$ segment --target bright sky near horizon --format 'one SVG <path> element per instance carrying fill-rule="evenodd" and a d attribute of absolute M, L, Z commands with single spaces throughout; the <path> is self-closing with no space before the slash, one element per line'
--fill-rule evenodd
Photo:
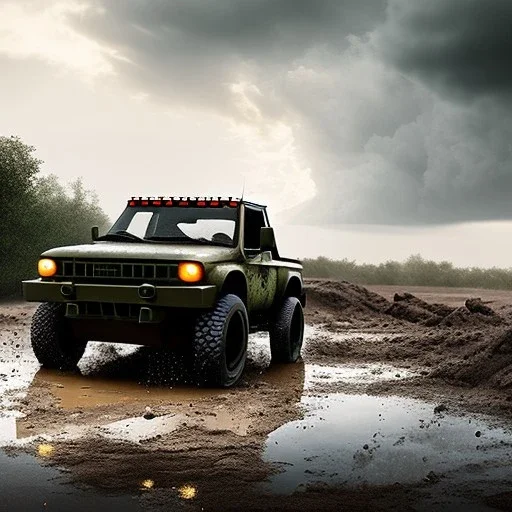
<path fill-rule="evenodd" d="M 82 175 L 86 186 L 96 191 L 106 212 L 114 220 L 130 195 L 239 195 L 245 185 L 245 197 L 268 204 L 282 254 L 301 257 L 325 256 L 375 263 L 419 253 L 429 259 L 450 261 L 461 266 L 512 267 L 512 209 L 509 202 L 512 189 L 512 69 L 508 63 L 512 50 L 512 3 L 504 0 L 488 0 L 485 10 L 478 0 L 235 0 L 156 0 L 152 2 L 101 0 L 0 0 L 0 135 L 17 135 L 36 148 L 46 173 L 55 173 L 64 183 Z"/>

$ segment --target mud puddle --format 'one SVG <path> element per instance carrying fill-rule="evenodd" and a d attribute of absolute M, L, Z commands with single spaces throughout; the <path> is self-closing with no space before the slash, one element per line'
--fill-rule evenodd
<path fill-rule="evenodd" d="M 34 385 L 47 385 L 58 401 L 59 408 L 72 409 L 79 407 L 88 408 L 96 406 L 119 403 L 136 402 L 146 403 L 161 400 L 170 400 L 174 402 L 183 402 L 205 397 L 223 395 L 224 390 L 204 389 L 195 387 L 177 386 L 170 387 L 146 386 L 130 380 L 126 380 L 91 377 L 81 374 L 67 374 L 44 369 L 40 369 L 34 377 Z"/>
<path fill-rule="evenodd" d="M 334 366 L 330 366 L 314 364 L 307 364 L 305 367 L 305 390 L 313 390 L 320 388 L 324 385 L 365 385 L 379 382 L 394 381 L 409 378 L 418 375 L 418 372 L 413 372 L 407 368 L 403 368 L 382 364 L 346 364 Z"/>
<path fill-rule="evenodd" d="M 472 500 L 456 495 L 461 486 L 469 486 L 473 493 L 487 494 L 494 484 L 496 492 L 512 491 L 512 431 L 490 426 L 491 419 L 449 415 L 443 407 L 412 399 L 358 395 L 330 394 L 322 396 L 304 396 L 301 402 L 306 411 L 304 418 L 284 425 L 269 435 L 265 447 L 264 460 L 280 466 L 281 472 L 271 477 L 265 489 L 276 493 L 289 494 L 299 488 L 318 483 L 348 486 L 367 485 L 412 484 L 423 483 L 441 487 L 446 498 L 444 504 L 468 505 Z"/>
<path fill-rule="evenodd" d="M 132 381 L 109 378 L 92 377 L 78 373 L 65 373 L 41 368 L 36 374 L 28 390 L 27 402 L 33 402 L 32 390 L 42 390 L 48 406 L 54 402 L 57 411 L 70 411 L 61 422 L 53 426 L 44 423 L 34 425 L 33 418 L 27 418 L 15 409 L 9 409 L 0 414 L 0 443 L 4 444 L 18 440 L 22 443 L 41 435 L 50 435 L 59 440 L 76 438 L 92 432 L 114 439 L 136 442 L 162 436 L 184 427 L 199 427 L 206 431 L 228 431 L 240 436 L 246 436 L 251 426 L 254 408 L 250 406 L 242 411 L 224 407 L 223 400 L 232 394 L 233 390 L 211 389 L 180 385 L 169 387 L 146 386 Z M 406 369 L 379 364 L 330 366 L 313 364 L 272 365 L 258 376 L 258 386 L 280 389 L 289 387 L 297 376 L 302 375 L 299 393 L 295 400 L 299 402 L 303 394 L 327 389 L 331 386 L 367 384 L 382 381 L 402 379 L 414 374 Z M 125 407 L 139 409 L 140 415 L 136 417 L 126 417 L 112 422 L 110 411 L 116 409 L 123 411 Z M 198 415 L 192 414 L 187 410 L 195 404 L 211 402 L 210 409 Z M 171 414 L 154 414 L 152 407 L 163 403 L 176 410 Z M 82 421 L 89 410 L 92 414 L 91 421 Z"/>

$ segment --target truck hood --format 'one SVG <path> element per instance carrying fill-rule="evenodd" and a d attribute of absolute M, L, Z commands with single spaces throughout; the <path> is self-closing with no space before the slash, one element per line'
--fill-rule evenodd
<path fill-rule="evenodd" d="M 239 250 L 235 248 L 202 245 L 182 244 L 159 244 L 106 242 L 60 247 L 51 249 L 43 253 L 42 256 L 56 258 L 97 259 L 111 260 L 116 259 L 127 259 L 179 261 L 197 261 L 205 263 L 237 260 L 240 255 Z"/>

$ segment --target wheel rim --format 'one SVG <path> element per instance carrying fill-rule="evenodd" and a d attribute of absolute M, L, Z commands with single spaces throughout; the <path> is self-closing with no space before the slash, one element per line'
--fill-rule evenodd
<path fill-rule="evenodd" d="M 227 330 L 226 337 L 226 364 L 228 371 L 234 370 L 238 365 L 242 359 L 246 348 L 246 329 L 244 319 L 241 311 L 236 311 L 230 320 Z"/>
<path fill-rule="evenodd" d="M 303 316 L 302 309 L 298 303 L 294 309 L 292 317 L 290 328 L 290 342 L 291 354 L 293 358 L 298 357 L 298 353 L 301 349 L 303 336 Z"/>

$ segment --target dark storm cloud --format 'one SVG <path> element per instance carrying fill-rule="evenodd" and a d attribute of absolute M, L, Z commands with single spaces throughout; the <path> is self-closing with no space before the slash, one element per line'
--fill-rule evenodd
<path fill-rule="evenodd" d="M 388 10 L 387 22 L 381 31 L 378 43 L 385 57 L 403 71 L 417 75 L 427 82 L 448 92 L 473 94 L 502 93 L 510 94 L 512 86 L 512 2 L 508 0 L 431 0 L 422 2 L 406 0 L 390 0 Z"/>
<path fill-rule="evenodd" d="M 148 3 L 137 0 L 109 1 L 96 0 L 95 5 L 102 7 L 104 11 L 99 17 L 94 11 L 75 17 L 75 27 L 102 42 L 119 50 L 131 63 L 116 62 L 116 66 L 123 77 L 139 88 L 166 101 L 191 102 L 204 108 L 212 108 L 225 114 L 234 115 L 232 100 L 227 84 L 245 80 L 253 80 L 263 67 L 269 79 L 283 70 L 283 65 L 303 55 L 307 50 L 320 44 L 330 46 L 333 51 L 340 51 L 349 45 L 345 39 L 348 34 L 370 30 L 377 20 L 384 18 L 386 0 L 214 0 L 153 0 Z"/>
<path fill-rule="evenodd" d="M 277 121 L 293 127 L 293 138 L 303 167 L 311 169 L 319 197 L 294 211 L 300 222 L 420 224 L 510 218 L 509 196 L 512 189 L 512 111 L 509 99 L 512 3 L 504 0 L 393 0 L 385 1 L 231 0 L 181 0 L 144 3 L 128 1 L 102 1 L 103 15 L 88 14 L 74 20 L 75 27 L 120 52 L 129 62 L 113 61 L 121 80 L 165 104 L 205 108 L 260 129 Z M 242 92 L 233 92 L 232 84 L 243 84 Z"/>
<path fill-rule="evenodd" d="M 193 41 L 197 44 L 178 48 L 185 54 L 194 56 L 199 45 L 204 51 L 222 49 L 250 58 L 279 57 L 292 57 L 317 44 L 339 44 L 347 34 L 356 34 L 371 30 L 377 20 L 383 18 L 387 0 L 217 0 L 213 1 L 195 0 L 154 0 L 148 3 L 137 0 L 97 1 L 105 10 L 104 16 L 94 16 L 88 19 L 80 15 L 80 25 L 104 40 L 127 43 L 126 50 L 134 50 L 131 40 L 140 43 L 141 38 L 136 35 L 138 30 L 153 38 L 155 50 L 161 45 L 168 51 L 174 48 L 167 43 Z"/>

